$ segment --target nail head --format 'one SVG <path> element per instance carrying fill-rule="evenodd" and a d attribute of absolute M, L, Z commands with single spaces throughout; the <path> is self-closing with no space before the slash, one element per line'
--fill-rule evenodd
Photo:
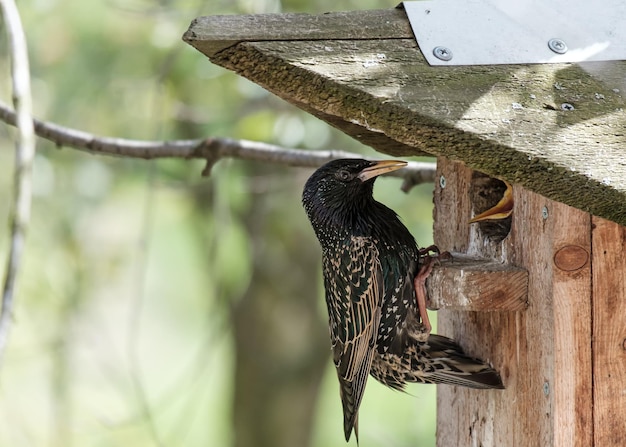
<path fill-rule="evenodd" d="M 438 46 L 433 49 L 433 55 L 439 59 L 443 61 L 449 61 L 451 60 L 453 56 L 452 51 L 448 48 L 442 46 Z"/>
<path fill-rule="evenodd" d="M 568 50 L 568 48 L 565 42 L 561 39 L 557 38 L 553 38 L 548 41 L 548 46 L 554 53 L 561 54 L 565 54 Z"/>

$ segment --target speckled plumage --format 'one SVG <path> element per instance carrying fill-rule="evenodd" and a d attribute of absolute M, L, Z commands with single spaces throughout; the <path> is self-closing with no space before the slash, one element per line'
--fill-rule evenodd
<path fill-rule="evenodd" d="M 373 162 L 355 159 L 333 160 L 317 170 L 306 183 L 303 194 L 303 205 L 321 246 L 326 300 L 328 310 L 333 360 L 337 370 L 344 415 L 344 431 L 347 441 L 357 426 L 358 410 L 369 374 L 390 387 L 401 390 L 406 382 L 445 383 L 478 388 L 503 388 L 499 375 L 483 362 L 468 357 L 454 341 L 442 336 L 426 333 L 419 316 L 413 281 L 420 267 L 420 253 L 414 239 L 393 210 L 378 202 L 372 196 L 374 181 L 377 175 L 402 167 L 398 162 Z"/>

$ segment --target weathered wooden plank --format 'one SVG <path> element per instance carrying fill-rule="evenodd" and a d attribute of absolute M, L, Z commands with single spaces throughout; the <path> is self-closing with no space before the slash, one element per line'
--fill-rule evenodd
<path fill-rule="evenodd" d="M 454 253 L 452 260 L 443 260 L 435 266 L 427 282 L 429 283 L 428 306 L 430 310 L 447 309 L 470 311 L 514 311 L 526 309 L 527 298 L 528 272 L 524 269 L 496 262 L 473 259 Z"/>
<path fill-rule="evenodd" d="M 549 392 L 553 394 L 554 406 L 554 446 L 588 447 L 593 445 L 593 393 L 592 331 L 591 256 L 592 245 L 591 238 L 591 216 L 587 213 L 559 204 L 548 208 L 548 219 L 553 220 L 552 245 L 554 254 L 553 261 L 554 373 L 553 383 L 549 383 Z"/>
<path fill-rule="evenodd" d="M 486 392 L 443 386 L 438 387 L 438 446 L 511 445 L 538 446 L 591 445 L 592 428 L 591 363 L 590 239 L 591 227 L 589 214 L 553 201 L 514 185 L 515 205 L 510 233 L 503 241 L 492 240 L 476 225 L 466 224 L 475 212 L 471 199 L 472 182 L 477 180 L 466 166 L 440 158 L 438 164 L 438 174 L 445 177 L 445 189 L 438 182 L 435 192 L 435 243 L 443 250 L 464 250 L 475 256 L 525 268 L 528 272 L 528 309 L 515 312 L 469 312 L 444 309 L 438 312 L 438 331 L 459 340 L 471 355 L 489 359 L 501 373 L 507 390 Z M 429 293 L 439 286 L 431 282 Z"/>
<path fill-rule="evenodd" d="M 519 445 L 554 446 L 556 412 L 553 388 L 558 386 L 555 377 L 554 352 L 555 334 L 554 330 L 553 275 L 553 240 L 555 229 L 555 215 L 559 212 L 557 203 L 521 188 L 514 188 L 513 228 L 507 251 L 508 260 L 521 264 L 529 270 L 529 310 L 519 315 L 518 326 L 509 326 L 503 337 L 512 337 L 511 343 L 505 345 L 510 362 L 507 367 L 516 369 L 516 380 L 513 385 L 515 396 L 524 395 L 524 399 L 513 405 L 503 405 L 502 414 L 498 414 L 498 420 L 504 415 L 505 423 L 513 424 L 521 420 L 522 430 L 519 434 L 523 440 Z M 519 362 L 513 361 L 513 353 L 519 356 L 521 350 L 526 351 Z M 548 213 L 545 219 L 544 206 Z"/>
<path fill-rule="evenodd" d="M 228 15 L 199 17 L 192 22 L 188 30 L 183 36 L 183 40 L 208 56 L 212 56 L 217 53 L 240 42 L 284 41 L 345 40 L 412 38 L 413 34 L 405 13 L 402 9 L 380 10 L 360 11 L 357 15 L 353 12 L 335 12 L 322 15 L 313 15 L 301 13 L 242 15 Z"/>
<path fill-rule="evenodd" d="M 301 35 L 316 34 L 308 40 L 247 41 L 215 53 L 205 50 L 213 62 L 235 71 L 301 108 L 325 120 L 362 142 L 391 155 L 410 155 L 426 153 L 463 161 L 470 167 L 523 186 L 550 198 L 626 225 L 626 108 L 625 93 L 626 64 L 622 62 L 576 65 L 569 64 L 523 66 L 431 67 L 427 65 L 414 39 L 401 37 L 408 32 L 400 23 L 401 10 L 376 11 L 377 37 L 369 39 L 366 32 L 360 35 L 356 29 L 374 19 L 363 12 L 345 13 L 342 35 L 332 14 L 297 22 L 289 29 L 300 28 Z M 197 37 L 192 43 L 198 48 L 210 44 L 209 27 L 218 26 L 221 19 L 208 18 L 190 29 Z M 333 36 L 324 40 L 322 31 L 327 25 Z M 562 110 L 561 104 L 572 104 L 573 110 Z M 389 22 L 389 38 L 383 38 Z M 237 40 L 246 32 L 239 31 Z"/>
<path fill-rule="evenodd" d="M 438 425 L 437 432 L 438 446 L 509 445 L 534 445 L 549 446 L 552 433 L 550 418 L 544 417 L 551 412 L 551 400 L 543 394 L 544 376 L 552 373 L 538 360 L 541 352 L 548 352 L 547 338 L 533 339 L 530 334 L 539 326 L 550 327 L 539 315 L 549 296 L 536 276 L 538 268 L 520 260 L 520 253 L 515 254 L 513 241 L 519 234 L 512 234 L 500 243 L 496 244 L 481 236 L 478 225 L 469 225 L 468 221 L 474 215 L 470 192 L 473 178 L 471 170 L 460 164 L 440 158 L 438 162 L 438 173 L 446 179 L 444 188 L 437 182 L 435 190 L 435 243 L 443 250 L 461 250 L 476 256 L 510 262 L 510 258 L 515 258 L 515 265 L 527 266 L 529 273 L 529 308 L 522 312 L 471 312 L 444 310 L 438 311 L 438 327 L 440 333 L 457 339 L 471 355 L 490 360 L 500 372 L 507 390 L 484 392 L 456 387 L 438 386 Z M 514 226 L 518 218 L 527 217 L 534 211 L 517 203 L 514 213 Z M 550 257 L 541 246 L 534 253 L 534 259 L 543 258 L 542 267 L 549 263 Z M 529 230 L 542 224 L 531 218 L 532 226 L 524 226 Z M 520 192 L 516 187 L 514 192 L 516 199 Z M 541 217 L 541 207 L 538 212 Z"/>
<path fill-rule="evenodd" d="M 600 218 L 594 218 L 592 235 L 593 255 L 592 259 L 593 269 L 593 354 L 594 436 L 595 446 L 626 446 L 626 260 L 626 228 Z"/>

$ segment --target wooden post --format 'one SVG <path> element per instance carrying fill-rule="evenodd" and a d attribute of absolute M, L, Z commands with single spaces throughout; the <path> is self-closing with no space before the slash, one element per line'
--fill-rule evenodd
<path fill-rule="evenodd" d="M 443 250 L 459 252 L 528 271 L 528 308 L 521 310 L 509 307 L 504 311 L 492 305 L 481 307 L 480 303 L 468 303 L 468 310 L 443 306 L 439 313 L 438 332 L 458 340 L 471 355 L 490 360 L 501 373 L 506 387 L 505 391 L 479 391 L 447 386 L 438 387 L 438 446 L 611 446 L 626 445 L 626 254 L 626 228 L 600 218 L 592 219 L 589 214 L 518 187 L 514 187 L 515 204 L 510 233 L 503 241 L 491 241 L 470 218 L 483 210 L 473 208 L 470 195 L 474 173 L 462 164 L 439 158 L 437 178 L 443 177 L 446 181 L 436 182 L 435 199 L 435 243 Z M 451 289 L 431 280 L 428 291 L 436 295 L 441 288 Z M 518 287 L 514 281 L 509 287 Z"/>

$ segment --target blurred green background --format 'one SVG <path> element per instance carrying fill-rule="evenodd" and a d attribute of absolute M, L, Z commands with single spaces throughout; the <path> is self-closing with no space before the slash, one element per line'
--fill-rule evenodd
<path fill-rule="evenodd" d="M 319 248 L 300 205 L 300 191 L 311 170 L 263 165 L 234 160 L 220 161 L 210 178 L 201 178 L 202 162 L 179 160 L 143 161 L 92 155 L 39 140 L 35 163 L 33 209 L 10 343 L 0 374 L 0 446 L 103 446 L 345 446 L 337 381 L 330 357 L 326 312 L 321 281 Z M 257 140 L 309 150 L 340 149 L 375 155 L 373 151 L 238 76 L 214 65 L 180 39 L 192 19 L 201 15 L 277 12 L 321 12 L 395 7 L 397 0 L 185 0 L 181 1 L 103 0 L 35 0 L 19 3 L 29 45 L 35 115 L 39 118 L 99 135 L 152 140 L 219 136 Z M 405 394 L 392 391 L 370 379 L 360 413 L 361 446 L 434 446 L 435 387 L 414 385 Z M 432 243 L 432 185 L 423 185 L 404 195 L 396 178 L 377 182 L 376 197 L 397 211 L 423 247 Z M 7 222 L 13 177 L 13 128 L 0 124 L 0 221 Z M 0 96 L 6 103 L 11 99 L 7 43 L 3 26 L 0 49 Z M 0 258 L 4 267 L 8 246 L 8 225 L 0 234 Z"/>

